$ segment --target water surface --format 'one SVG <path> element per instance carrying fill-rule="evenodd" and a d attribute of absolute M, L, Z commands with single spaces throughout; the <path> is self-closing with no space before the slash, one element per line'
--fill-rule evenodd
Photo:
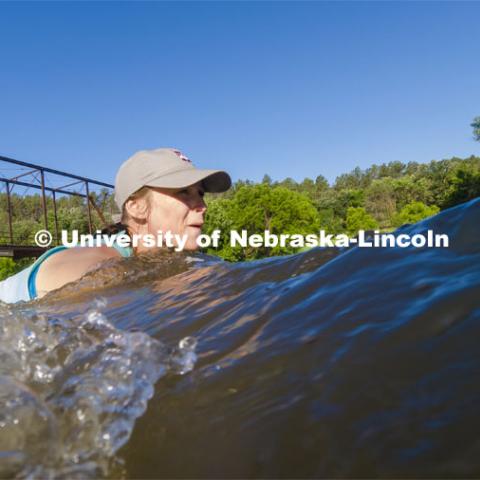
<path fill-rule="evenodd" d="M 0 382 L 0 476 L 167 478 L 305 478 L 386 477 L 397 478 L 480 477 L 479 403 L 480 341 L 480 200 L 474 200 L 412 226 L 403 226 L 401 232 L 418 233 L 429 229 L 450 235 L 449 249 L 408 248 L 314 249 L 298 255 L 234 264 L 198 254 L 153 255 L 112 261 L 100 271 L 34 302 L 1 307 Z"/>

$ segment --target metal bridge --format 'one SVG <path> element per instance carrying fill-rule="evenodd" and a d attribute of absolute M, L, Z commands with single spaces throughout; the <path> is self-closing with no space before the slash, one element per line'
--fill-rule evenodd
<path fill-rule="evenodd" d="M 32 236 L 26 237 L 18 234 L 15 230 L 12 196 L 13 189 L 18 186 L 41 191 L 41 202 L 44 229 L 50 231 L 47 213 L 47 205 L 50 199 L 53 206 L 53 234 L 55 244 L 59 244 L 59 225 L 57 213 L 57 202 L 60 196 L 69 195 L 79 197 L 85 200 L 85 212 L 88 222 L 88 233 L 93 233 L 94 225 L 91 214 L 95 212 L 103 225 L 107 225 L 102 211 L 96 204 L 92 195 L 96 188 L 103 187 L 111 190 L 115 187 L 110 184 L 84 177 L 3 156 L 0 156 L 0 195 L 6 215 L 6 223 L 0 225 L 0 257 L 9 257 L 15 259 L 26 257 L 37 257 L 48 249 L 36 246 Z M 7 173 L 13 171 L 17 174 L 11 176 Z"/>

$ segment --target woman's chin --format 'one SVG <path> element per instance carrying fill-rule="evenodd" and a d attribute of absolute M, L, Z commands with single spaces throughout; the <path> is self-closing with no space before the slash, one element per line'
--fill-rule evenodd
<path fill-rule="evenodd" d="M 189 251 L 194 251 L 199 249 L 199 247 L 195 239 L 192 240 L 188 239 L 185 245 L 184 250 Z"/>
<path fill-rule="evenodd" d="M 187 236 L 187 237 L 184 249 L 190 251 L 199 249 L 198 240 L 198 239 L 202 232 L 202 231 L 201 227 L 189 226 L 187 232 L 185 232 Z"/>

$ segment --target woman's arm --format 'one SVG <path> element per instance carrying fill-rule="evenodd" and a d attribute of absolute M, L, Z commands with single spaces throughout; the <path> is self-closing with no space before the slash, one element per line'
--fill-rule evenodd
<path fill-rule="evenodd" d="M 38 299 L 50 291 L 57 289 L 68 283 L 78 280 L 88 272 L 94 269 L 107 259 L 121 256 L 114 248 L 104 246 L 100 247 L 76 247 L 58 252 L 47 258 L 40 266 L 36 276 L 36 287 Z"/>

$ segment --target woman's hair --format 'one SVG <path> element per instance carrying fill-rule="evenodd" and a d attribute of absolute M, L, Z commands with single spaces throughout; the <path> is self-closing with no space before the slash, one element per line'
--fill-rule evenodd
<path fill-rule="evenodd" d="M 125 206 L 126 202 L 125 202 L 122 209 L 121 218 L 119 222 L 111 224 L 107 226 L 101 230 L 101 234 L 113 235 L 117 234 L 122 231 L 126 231 L 127 235 L 131 238 L 132 233 L 128 224 L 132 218 L 128 213 Z M 150 201 L 152 190 L 148 186 L 144 186 L 138 190 L 128 197 L 127 202 L 128 200 L 144 198 L 150 208 Z"/>

